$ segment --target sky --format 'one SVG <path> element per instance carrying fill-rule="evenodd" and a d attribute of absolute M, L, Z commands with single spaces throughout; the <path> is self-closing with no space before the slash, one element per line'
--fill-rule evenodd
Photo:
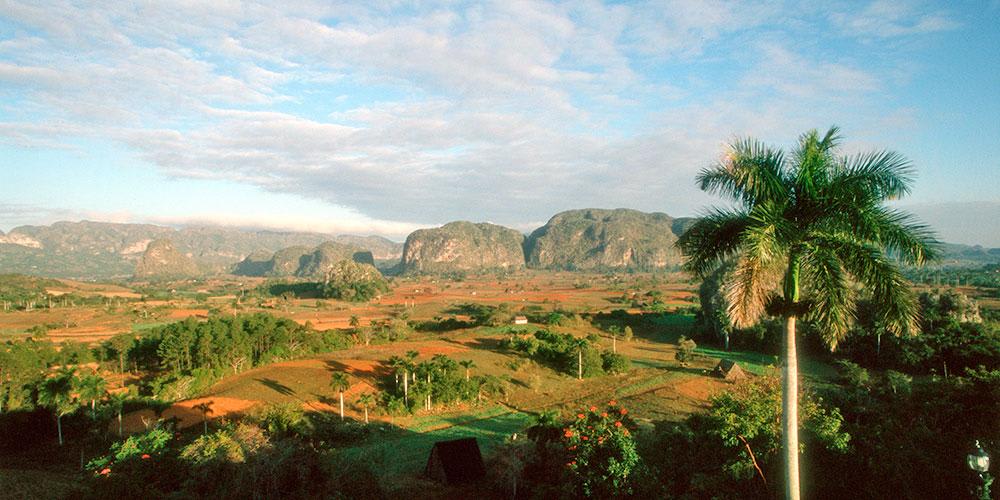
<path fill-rule="evenodd" d="M 883 1 L 866 2 L 804 1 L 521 2 L 283 2 L 191 1 L 73 2 L 0 0 L 0 229 L 65 220 L 198 224 L 382 235 L 398 240 L 414 229 L 457 220 L 488 221 L 528 231 L 565 209 L 625 207 L 680 216 L 696 215 L 719 200 L 696 189 L 694 175 L 723 157 L 727 143 L 749 136 L 786 149 L 806 130 L 841 126 L 844 154 L 873 149 L 894 149 L 913 161 L 918 176 L 911 196 L 898 204 L 936 228 L 942 240 L 1000 247 L 1000 0 L 959 2 Z"/>

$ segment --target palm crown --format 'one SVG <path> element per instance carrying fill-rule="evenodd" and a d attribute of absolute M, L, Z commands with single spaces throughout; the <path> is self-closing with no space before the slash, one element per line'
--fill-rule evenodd
<path fill-rule="evenodd" d="M 898 334 L 914 327 L 918 313 L 915 300 L 897 266 L 896 261 L 918 264 L 936 257 L 936 242 L 927 227 L 915 222 L 909 215 L 886 207 L 883 203 L 909 193 L 914 175 L 910 162 L 896 152 L 880 151 L 838 157 L 839 132 L 835 126 L 821 136 L 814 130 L 800 137 L 798 147 L 789 155 L 748 138 L 734 143 L 725 159 L 717 165 L 703 170 L 696 178 L 702 190 L 728 197 L 737 205 L 730 209 L 713 208 L 680 238 L 679 244 L 687 257 L 686 268 L 703 277 L 725 260 L 734 259 L 735 269 L 725 288 L 730 318 L 738 328 L 754 324 L 765 311 L 783 315 L 801 316 L 818 324 L 829 345 L 834 348 L 850 324 L 856 287 L 868 288 L 880 311 L 878 320 L 889 330 Z M 799 297 L 799 281 L 803 282 L 803 297 Z M 784 292 L 782 297 L 774 292 L 780 289 Z"/>

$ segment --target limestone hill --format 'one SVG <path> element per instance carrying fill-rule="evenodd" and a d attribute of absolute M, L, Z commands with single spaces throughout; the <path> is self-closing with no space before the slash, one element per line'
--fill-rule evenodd
<path fill-rule="evenodd" d="M 682 230 L 687 227 L 683 220 L 676 220 L 663 213 L 648 213 L 627 209 L 583 209 L 563 212 L 552 217 L 546 225 L 534 231 L 525 241 L 525 251 L 528 267 L 547 269 L 574 270 L 602 270 L 615 269 L 648 270 L 670 268 L 681 265 L 681 253 L 676 247 L 677 236 L 674 229 Z"/>
<path fill-rule="evenodd" d="M 199 269 L 192 259 L 178 251 L 169 239 L 158 239 L 150 242 L 136 264 L 133 275 L 134 279 L 171 279 L 192 277 L 199 274 Z"/>
<path fill-rule="evenodd" d="M 291 276 L 321 279 L 340 261 L 347 260 L 374 265 L 372 253 L 357 246 L 328 241 L 312 248 L 304 246 L 294 246 L 282 249 L 269 256 L 266 252 L 256 251 L 234 266 L 233 274 L 249 276 L 287 277 Z"/>
<path fill-rule="evenodd" d="M 515 230 L 494 224 L 459 221 L 450 223 L 438 228 L 417 230 L 409 235 L 404 245 L 401 267 L 404 273 L 434 273 L 498 269 L 524 269 L 525 261 L 522 245 L 525 236 Z"/>

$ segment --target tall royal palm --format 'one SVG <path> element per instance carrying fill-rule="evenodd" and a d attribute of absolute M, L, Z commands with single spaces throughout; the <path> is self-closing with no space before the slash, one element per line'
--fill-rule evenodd
<path fill-rule="evenodd" d="M 878 308 L 880 323 L 896 335 L 915 327 L 918 313 L 916 302 L 897 266 L 900 262 L 918 264 L 936 257 L 936 242 L 929 230 L 906 214 L 886 207 L 883 202 L 908 194 L 914 172 L 909 161 L 895 152 L 879 151 L 839 157 L 837 127 L 820 136 L 815 130 L 801 136 L 797 148 L 788 155 L 751 139 L 736 141 L 720 164 L 703 170 L 696 178 L 702 190 L 729 198 L 736 208 L 714 208 L 704 215 L 679 240 L 687 269 L 703 277 L 724 261 L 733 260 L 736 267 L 724 285 L 730 319 L 736 327 L 752 326 L 765 312 L 785 318 L 782 425 L 784 445 L 786 498 L 799 499 L 796 322 L 799 317 L 815 323 L 832 349 L 842 337 L 853 315 L 855 290 L 867 289 Z"/>

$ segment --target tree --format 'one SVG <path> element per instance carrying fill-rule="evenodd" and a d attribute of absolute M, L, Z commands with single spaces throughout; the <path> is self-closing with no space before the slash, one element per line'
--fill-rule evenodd
<path fill-rule="evenodd" d="M 120 438 L 123 434 L 123 415 L 122 415 L 125 403 L 128 399 L 129 396 L 127 392 L 118 392 L 108 394 L 108 404 L 113 412 L 117 414 L 118 430 L 118 434 Z"/>
<path fill-rule="evenodd" d="M 74 370 L 62 370 L 54 376 L 44 380 L 38 388 L 38 399 L 40 404 L 53 410 L 57 419 L 58 445 L 63 446 L 63 439 L 61 423 L 61 417 L 75 411 L 78 406 L 72 395 L 75 378 Z"/>
<path fill-rule="evenodd" d="M 476 367 L 476 363 L 472 360 L 463 360 L 458 362 L 465 370 L 465 377 L 466 381 L 470 381 L 470 370 L 475 367 Z"/>
<path fill-rule="evenodd" d="M 913 220 L 908 214 L 885 207 L 884 202 L 910 193 L 913 171 L 910 162 L 895 152 L 877 151 L 846 157 L 838 156 L 839 132 L 835 126 L 822 136 L 814 130 L 802 135 L 791 156 L 751 139 L 736 141 L 720 164 L 702 170 L 696 178 L 702 190 L 731 198 L 736 208 L 714 208 L 683 233 L 678 243 L 685 255 L 685 268 L 703 278 L 725 261 L 733 258 L 736 267 L 727 285 L 728 312 L 735 327 L 744 328 L 756 323 L 765 312 L 783 317 L 786 325 L 784 338 L 783 423 L 786 498 L 799 499 L 796 322 L 799 317 L 815 323 L 832 349 L 846 332 L 854 302 L 852 280 L 868 289 L 881 309 L 877 317 L 888 330 L 898 335 L 915 327 L 919 308 L 894 260 L 918 265 L 937 256 L 936 243 L 929 229 Z"/>
<path fill-rule="evenodd" d="M 578 380 L 582 380 L 583 370 L 583 351 L 588 347 L 589 343 L 588 339 L 582 338 L 584 339 L 575 339 L 571 345 L 578 351 Z"/>
<path fill-rule="evenodd" d="M 331 376 L 330 387 L 339 393 L 339 399 L 340 417 L 342 421 L 344 418 L 344 391 L 350 388 L 350 382 L 347 376 L 344 372 L 336 372 Z"/>
<path fill-rule="evenodd" d="M 623 333 L 623 339 L 627 342 L 631 342 L 634 337 L 633 329 L 629 326 L 625 326 Z"/>
<path fill-rule="evenodd" d="M 577 496 L 601 498 L 615 498 L 631 494 L 634 480 L 633 473 L 641 463 L 633 433 L 635 426 L 625 409 L 612 400 L 603 411 L 595 406 L 580 412 L 563 428 L 563 441 L 569 456 L 567 467 L 575 484 Z"/>
<path fill-rule="evenodd" d="M 693 353 L 697 346 L 694 340 L 689 339 L 685 336 L 682 335 L 678 341 L 678 349 L 675 355 L 676 359 L 680 362 L 682 366 L 687 366 L 687 362 L 692 358 Z"/>
<path fill-rule="evenodd" d="M 371 407 L 375 401 L 374 395 L 370 393 L 364 393 L 359 396 L 358 401 L 362 407 L 364 412 L 365 423 L 368 424 L 369 422 L 369 407 Z"/>
<path fill-rule="evenodd" d="M 203 419 L 203 435 L 207 434 L 207 430 L 208 414 L 213 413 L 212 406 L 214 401 L 204 401 L 192 407 L 197 410 L 198 410 L 202 413 Z"/>
<path fill-rule="evenodd" d="M 104 396 L 106 389 L 106 382 L 104 378 L 95 373 L 81 377 L 76 379 L 76 389 L 79 395 L 80 400 L 90 402 L 91 412 L 92 416 L 96 416 L 96 401 Z"/>

